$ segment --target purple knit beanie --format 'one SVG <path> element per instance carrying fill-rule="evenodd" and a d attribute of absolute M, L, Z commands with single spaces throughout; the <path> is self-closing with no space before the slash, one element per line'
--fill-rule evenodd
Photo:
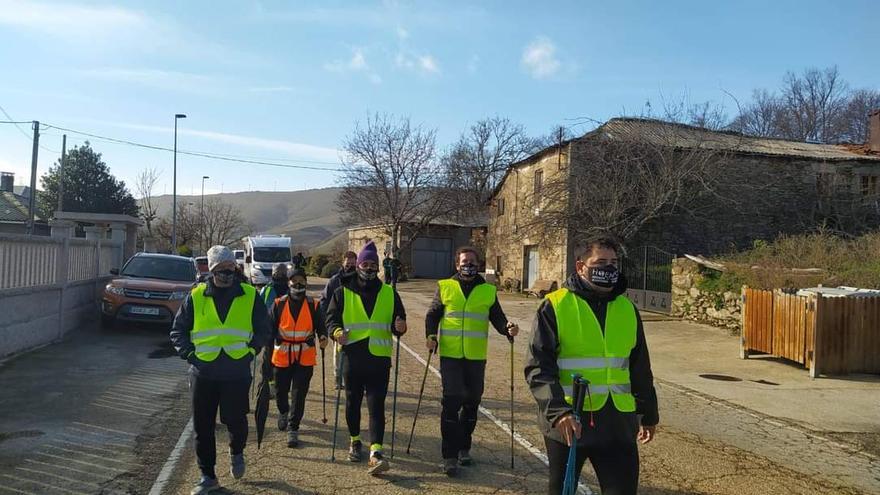
<path fill-rule="evenodd" d="M 377 249 L 374 242 L 370 241 L 362 248 L 357 257 L 357 264 L 359 265 L 365 261 L 375 261 L 378 265 L 379 259 Z"/>

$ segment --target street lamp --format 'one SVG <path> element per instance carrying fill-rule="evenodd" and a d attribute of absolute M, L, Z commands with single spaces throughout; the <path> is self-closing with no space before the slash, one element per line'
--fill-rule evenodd
<path fill-rule="evenodd" d="M 201 201 L 200 217 L 201 229 L 201 248 L 203 253 L 205 252 L 204 233 L 205 220 L 204 213 L 204 190 L 205 180 L 211 178 L 208 176 L 202 176 Z"/>
<path fill-rule="evenodd" d="M 177 203 L 176 187 L 177 183 L 177 139 L 178 119 L 186 118 L 186 114 L 175 114 L 174 119 L 174 149 L 173 156 L 174 154 L 173 177 L 173 201 L 172 224 L 172 254 L 177 254 L 177 239 L 176 235 L 177 219 L 177 211 L 176 207 Z"/>

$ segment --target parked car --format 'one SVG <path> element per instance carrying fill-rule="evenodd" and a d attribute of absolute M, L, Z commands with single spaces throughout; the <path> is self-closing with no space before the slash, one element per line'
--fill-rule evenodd
<path fill-rule="evenodd" d="M 200 281 L 205 279 L 210 273 L 209 269 L 208 260 L 206 256 L 196 257 L 195 260 L 197 268 L 198 273 L 198 277 Z"/>
<path fill-rule="evenodd" d="M 171 323 L 180 306 L 197 281 L 197 270 L 195 261 L 191 258 L 180 256 L 151 253 L 137 253 L 125 263 L 121 271 L 115 269 L 110 272 L 118 276 L 107 284 L 103 293 L 101 321 L 103 326 L 110 327 L 118 320 L 160 323 Z"/>

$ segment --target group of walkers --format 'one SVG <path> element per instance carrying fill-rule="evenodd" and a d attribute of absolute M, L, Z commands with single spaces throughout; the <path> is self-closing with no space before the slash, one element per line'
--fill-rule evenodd
<path fill-rule="evenodd" d="M 220 488 L 215 470 L 216 458 L 215 424 L 218 411 L 229 432 L 230 472 L 236 480 L 245 474 L 244 446 L 247 440 L 251 363 L 263 352 L 262 374 L 274 381 L 279 429 L 287 432 L 287 447 L 299 446 L 299 432 L 314 367 L 331 340 L 338 393 L 345 393 L 344 416 L 349 435 L 348 461 L 361 463 L 366 455 L 368 473 L 376 476 L 391 469 L 385 454 L 386 398 L 389 391 L 395 346 L 408 330 L 406 310 L 394 284 L 383 283 L 378 277 L 380 260 L 374 242 L 367 243 L 359 253 L 346 252 L 341 270 L 330 279 L 318 301 L 306 294 L 307 278 L 301 266 L 290 270 L 281 265 L 273 271 L 272 282 L 260 291 L 237 280 L 233 252 L 221 245 L 208 250 L 210 277 L 192 290 L 175 318 L 170 338 L 180 356 L 189 362 L 196 452 L 201 477 L 191 494 L 209 493 Z M 640 316 L 625 295 L 626 281 L 618 269 L 619 245 L 610 237 L 588 241 L 577 259 L 575 271 L 560 290 L 550 293 L 539 307 L 533 326 L 524 376 L 538 405 L 538 422 L 544 437 L 550 472 L 549 493 L 558 494 L 576 478 L 588 458 L 595 469 L 603 494 L 635 494 L 638 486 L 638 444 L 652 441 L 659 418 L 649 358 Z M 479 275 L 479 252 L 464 246 L 455 253 L 455 276 L 440 281 L 424 320 L 427 352 L 439 354 L 442 391 L 440 420 L 442 472 L 455 477 L 461 466 L 473 466 L 472 441 L 485 382 L 490 324 L 512 344 L 520 328 L 505 317 L 494 287 Z M 575 382 L 587 384 L 587 398 L 581 411 L 573 411 Z M 361 436 L 361 409 L 365 397 L 369 418 L 369 439 Z M 396 400 L 397 369 L 393 370 Z M 387 281 L 389 265 L 384 262 Z M 398 264 L 390 281 L 396 279 Z"/>

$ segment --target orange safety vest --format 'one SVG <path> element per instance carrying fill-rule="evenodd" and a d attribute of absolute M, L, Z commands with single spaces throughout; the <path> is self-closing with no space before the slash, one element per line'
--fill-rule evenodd
<path fill-rule="evenodd" d="M 318 302 L 306 297 L 298 315 L 294 320 L 290 310 L 289 297 L 285 296 L 274 301 L 276 305 L 283 304 L 283 309 L 278 326 L 280 342 L 276 341 L 272 358 L 272 364 L 277 367 L 285 368 L 296 362 L 303 366 L 314 366 L 316 362 L 316 348 L 305 343 L 309 338 L 314 336 L 313 314 L 318 314 Z"/>

